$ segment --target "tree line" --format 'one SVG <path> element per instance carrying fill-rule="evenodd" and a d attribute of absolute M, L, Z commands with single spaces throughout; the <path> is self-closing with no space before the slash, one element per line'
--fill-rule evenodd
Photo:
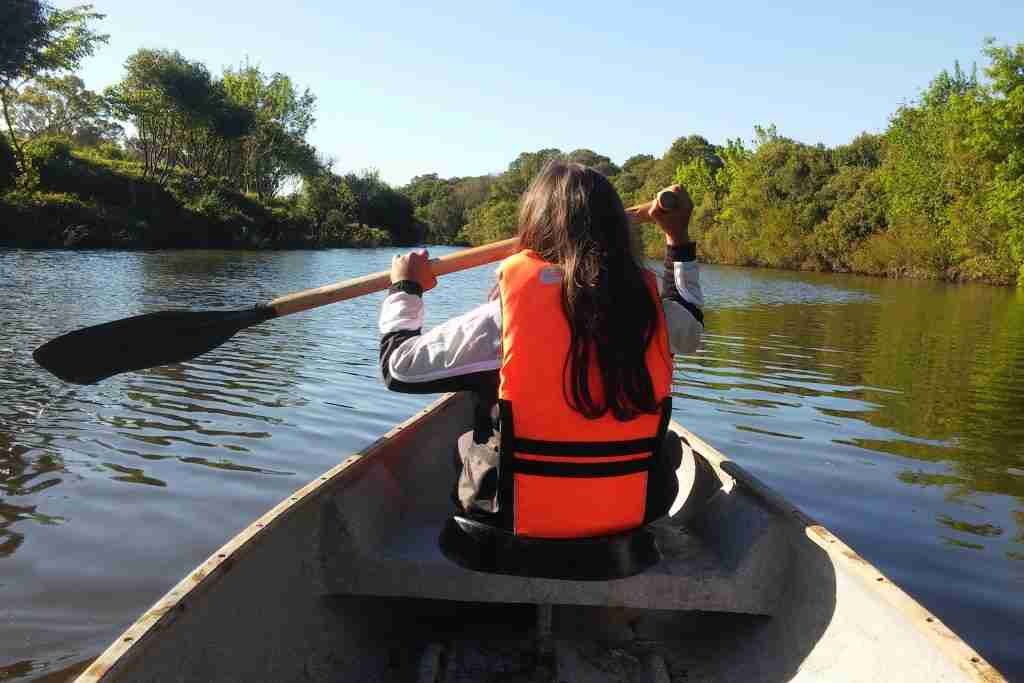
<path fill-rule="evenodd" d="M 109 39 L 96 28 L 103 17 L 88 4 L 61 11 L 39 0 L 9 0 L 0 11 L 0 102 L 5 130 L 0 138 L 0 219 L 0 241 L 45 245 L 85 232 L 87 241 L 156 246 L 280 246 L 414 243 L 422 237 L 410 200 L 383 181 L 375 171 L 336 173 L 333 160 L 325 158 L 305 139 L 315 120 L 316 97 L 283 73 L 269 73 L 247 62 L 214 75 L 204 64 L 171 50 L 140 49 L 127 59 L 121 80 L 101 93 L 90 91 L 76 74 L 83 62 Z"/>
<path fill-rule="evenodd" d="M 896 110 L 882 134 L 863 133 L 847 144 L 833 147 L 806 144 L 781 135 L 775 126 L 756 127 L 753 141 L 729 140 L 717 145 L 697 134 L 678 138 L 660 158 L 639 153 L 618 166 L 607 157 L 583 148 L 564 155 L 559 149 L 546 149 L 519 155 L 504 173 L 494 176 L 445 180 L 433 175 L 418 176 L 404 189 L 431 238 L 478 244 L 509 236 L 515 232 L 518 199 L 532 176 L 551 158 L 562 157 L 596 167 L 612 181 L 627 206 L 651 199 L 658 190 L 676 181 L 686 187 L 696 203 L 691 232 L 699 247 L 700 258 L 709 262 L 797 269 L 1024 284 L 1024 44 L 1004 47 L 988 40 L 984 48 L 984 77 L 959 67 L 941 71 L 919 97 Z M 643 235 L 651 256 L 660 253 L 660 235 L 648 228 Z"/>
<path fill-rule="evenodd" d="M 703 260 L 719 263 L 1003 283 L 1024 282 L 1024 45 L 984 44 L 985 68 L 943 70 L 920 95 L 893 113 L 883 133 L 864 133 L 837 147 L 807 144 L 782 135 L 774 125 L 754 128 L 754 139 L 713 143 L 696 133 L 678 138 L 661 157 L 638 153 L 619 165 L 597 151 L 545 149 L 520 154 L 503 173 L 455 178 L 421 174 L 402 187 L 391 187 L 374 171 L 341 173 L 305 139 L 315 120 L 316 97 L 285 76 L 246 62 L 217 73 L 175 51 L 142 49 L 127 59 L 121 80 L 101 93 L 89 91 L 75 72 L 108 40 L 96 27 L 103 18 L 89 4 L 60 11 L 39 0 L 9 0 L 0 7 L 0 111 L 5 129 L 0 137 L 0 243 L 173 246 L 288 246 L 483 243 L 514 234 L 519 198 L 531 180 L 550 158 L 566 158 L 594 167 L 610 179 L 627 205 L 651 199 L 661 187 L 678 181 L 690 191 L 696 205 L 691 231 Z M 657 232 L 646 228 L 642 236 L 652 256 L 660 250 Z"/>

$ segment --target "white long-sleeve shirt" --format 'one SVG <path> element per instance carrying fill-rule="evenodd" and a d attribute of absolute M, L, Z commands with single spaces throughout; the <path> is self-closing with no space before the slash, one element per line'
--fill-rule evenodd
<path fill-rule="evenodd" d="M 393 287 L 383 304 L 379 321 L 381 336 L 381 370 L 389 389 L 410 393 L 438 393 L 496 386 L 501 359 L 501 308 L 499 299 L 488 301 L 423 333 L 424 301 L 418 287 L 410 283 L 400 283 Z M 699 279 L 699 267 L 694 258 L 693 243 L 680 247 L 669 247 L 666 257 L 661 297 L 671 351 L 675 353 L 690 353 L 696 350 L 703 332 L 703 296 Z"/>

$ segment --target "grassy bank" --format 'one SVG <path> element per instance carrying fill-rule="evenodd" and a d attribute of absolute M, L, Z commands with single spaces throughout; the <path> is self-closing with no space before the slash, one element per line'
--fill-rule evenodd
<path fill-rule="evenodd" d="M 691 238 L 697 243 L 698 261 L 710 264 L 811 272 L 854 274 L 897 279 L 940 280 L 955 282 L 974 282 L 1002 286 L 1019 285 L 1017 267 L 1004 251 L 994 256 L 983 255 L 961 263 L 954 262 L 925 238 L 920 230 L 905 228 L 874 235 L 853 245 L 842 259 L 828 261 L 811 254 L 801 258 L 767 258 L 726 239 L 715 229 L 698 227 L 691 227 Z M 656 228 L 644 226 L 641 239 L 645 256 L 660 261 L 665 254 L 664 237 Z"/>
<path fill-rule="evenodd" d="M 3 193 L 3 175 L 0 171 L 0 246 L 43 248 L 294 248 L 348 246 L 379 246 L 392 243 L 388 231 L 354 223 L 320 218 L 308 210 L 296 196 L 262 202 L 250 195 L 240 193 L 218 178 L 197 178 L 181 173 L 171 173 L 162 183 L 144 175 L 142 164 L 128 159 L 115 147 L 75 150 L 65 141 L 50 138 L 31 142 L 25 149 L 27 171 L 15 182 L 11 173 Z"/>

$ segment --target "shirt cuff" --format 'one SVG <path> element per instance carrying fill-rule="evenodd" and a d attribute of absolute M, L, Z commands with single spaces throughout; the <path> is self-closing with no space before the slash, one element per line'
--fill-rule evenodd
<path fill-rule="evenodd" d="M 423 289 L 419 283 L 409 280 L 402 280 L 392 284 L 389 289 L 389 294 L 400 292 L 422 297 Z"/>
<path fill-rule="evenodd" d="M 683 262 L 696 260 L 696 242 L 691 241 L 678 245 L 666 245 L 666 260 L 673 262 Z"/>

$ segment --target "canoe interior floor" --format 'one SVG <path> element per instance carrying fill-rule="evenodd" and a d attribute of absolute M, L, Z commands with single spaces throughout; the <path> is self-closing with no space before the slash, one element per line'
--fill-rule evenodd
<path fill-rule="evenodd" d="M 561 683 L 634 683 L 721 680 L 718 665 L 738 639 L 743 639 L 768 619 L 757 616 L 617 608 L 553 606 L 550 637 L 539 638 L 536 605 L 493 603 L 465 603 L 419 599 L 331 597 L 338 609 L 358 609 L 370 628 L 389 644 L 391 670 L 384 680 L 441 683 Z"/>

